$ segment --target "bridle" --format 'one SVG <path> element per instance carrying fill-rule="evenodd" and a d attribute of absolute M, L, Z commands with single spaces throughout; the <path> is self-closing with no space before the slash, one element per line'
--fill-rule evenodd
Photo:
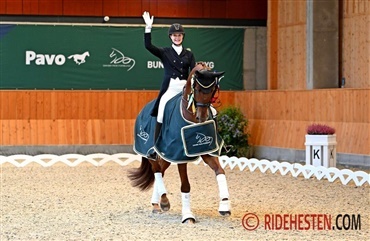
<path fill-rule="evenodd" d="M 212 103 L 213 103 L 217 100 L 218 96 L 216 97 L 215 98 L 216 91 L 218 94 L 219 90 L 219 83 L 221 78 L 217 78 L 217 77 L 210 83 L 206 84 L 202 83 L 200 79 L 194 74 L 193 74 L 191 78 L 191 90 L 189 94 L 187 95 L 187 99 L 185 99 L 183 94 L 183 103 L 187 103 L 186 110 L 186 111 L 193 115 L 197 115 L 197 109 L 198 107 L 203 108 L 207 108 L 209 109 Z M 196 101 L 196 95 L 200 95 L 198 94 L 202 93 L 206 95 L 209 99 L 209 101 L 205 102 L 200 102 Z M 208 96 L 211 92 L 211 96 L 210 97 Z"/>

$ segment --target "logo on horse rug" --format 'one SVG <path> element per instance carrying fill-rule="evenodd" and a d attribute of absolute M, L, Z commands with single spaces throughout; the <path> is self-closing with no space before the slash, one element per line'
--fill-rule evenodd
<path fill-rule="evenodd" d="M 134 132 L 135 134 L 134 139 L 134 143 L 133 147 L 135 152 L 143 156 L 148 156 L 149 153 L 153 152 L 154 140 L 154 132 L 156 121 L 156 117 L 151 116 L 150 113 L 154 105 L 156 100 L 154 99 L 145 106 L 141 111 L 136 119 Z"/>
<path fill-rule="evenodd" d="M 185 154 L 190 157 L 193 156 L 197 156 L 205 154 L 209 154 L 216 151 L 220 149 L 217 140 L 217 135 L 215 122 L 213 120 L 209 120 L 202 123 L 194 124 L 182 127 L 181 132 L 182 142 L 183 142 Z"/>

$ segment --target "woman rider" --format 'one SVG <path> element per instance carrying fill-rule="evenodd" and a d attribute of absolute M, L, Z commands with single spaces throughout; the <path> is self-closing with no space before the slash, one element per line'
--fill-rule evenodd
<path fill-rule="evenodd" d="M 195 58 L 192 52 L 184 48 L 182 45 L 185 35 L 185 31 L 181 24 L 175 23 L 170 26 L 168 32 L 169 37 L 172 43 L 170 47 L 158 47 L 153 45 L 151 41 L 151 32 L 154 16 L 150 16 L 149 12 L 144 12 L 142 16 L 146 24 L 144 38 L 145 48 L 151 53 L 160 59 L 164 67 L 164 75 L 159 93 L 155 104 L 151 112 L 151 116 L 157 116 L 157 123 L 155 129 L 154 140 L 156 141 L 162 125 L 164 108 L 167 101 L 182 91 L 183 88 L 186 83 L 189 73 L 195 66 Z M 150 158 L 156 158 L 155 154 Z"/>

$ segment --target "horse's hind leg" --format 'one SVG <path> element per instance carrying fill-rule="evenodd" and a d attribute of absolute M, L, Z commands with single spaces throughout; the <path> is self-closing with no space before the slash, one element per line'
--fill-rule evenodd
<path fill-rule="evenodd" d="M 168 211 L 170 208 L 170 203 L 167 197 L 167 190 L 164 194 L 160 194 L 161 198 L 160 202 L 160 206 L 163 211 Z M 170 165 L 170 163 L 165 161 L 162 159 L 159 160 L 159 162 L 161 167 L 162 179 L 164 175 L 164 174 L 166 170 Z"/>
<path fill-rule="evenodd" d="M 191 211 L 190 204 L 190 184 L 188 179 L 187 170 L 187 164 L 178 164 L 178 169 L 181 181 L 181 187 L 182 207 L 182 223 L 187 223 L 185 222 L 191 223 L 195 223 L 196 219 Z"/>
<path fill-rule="evenodd" d="M 167 197 L 167 191 L 164 184 L 163 179 L 164 174 L 165 170 L 169 167 L 169 163 L 168 163 L 164 161 L 156 161 L 148 160 L 151 162 L 154 175 L 155 178 L 153 190 L 151 201 L 153 208 L 152 212 L 157 213 L 161 211 L 162 210 L 167 212 L 170 208 L 170 203 Z"/>
<path fill-rule="evenodd" d="M 231 214 L 230 202 L 229 197 L 228 187 L 224 169 L 221 166 L 217 157 L 215 157 L 208 155 L 204 155 L 206 156 L 202 156 L 202 158 L 209 167 L 214 171 L 216 175 L 216 179 L 218 184 L 220 201 L 218 210 L 221 215 L 223 216 L 227 216 Z"/>
<path fill-rule="evenodd" d="M 160 213 L 161 211 L 161 209 L 159 205 L 160 197 L 158 193 L 158 187 L 157 183 L 159 182 L 155 181 L 154 180 L 153 190 L 151 199 L 151 203 L 153 207 L 153 208 L 152 212 L 155 213 Z"/>

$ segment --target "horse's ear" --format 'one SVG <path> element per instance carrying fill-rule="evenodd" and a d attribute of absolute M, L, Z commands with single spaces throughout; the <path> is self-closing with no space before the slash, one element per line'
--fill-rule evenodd
<path fill-rule="evenodd" d="M 226 71 L 221 71 L 223 72 L 214 72 L 214 75 L 217 85 L 219 85 L 221 79 L 222 79 L 225 72 Z"/>
<path fill-rule="evenodd" d="M 220 71 L 222 72 L 214 72 L 214 77 L 220 78 L 220 77 L 224 75 L 225 71 Z"/>

